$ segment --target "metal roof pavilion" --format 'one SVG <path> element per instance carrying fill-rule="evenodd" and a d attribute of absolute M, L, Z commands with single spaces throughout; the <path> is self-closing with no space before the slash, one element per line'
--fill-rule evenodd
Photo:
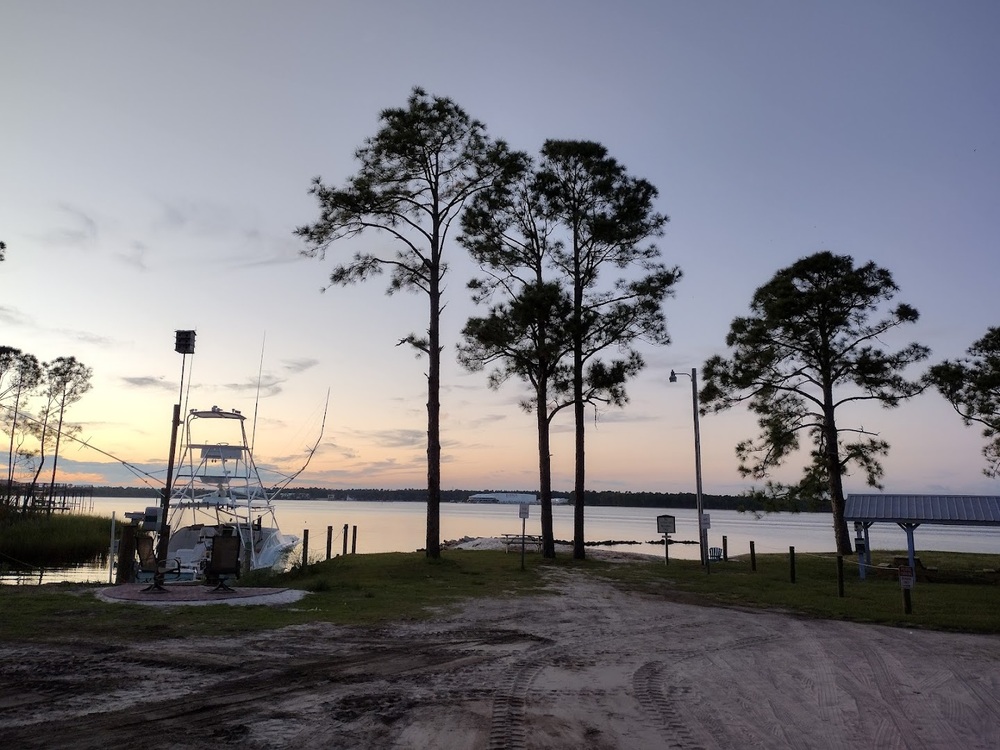
<path fill-rule="evenodd" d="M 851 494 L 846 498 L 845 519 L 849 521 L 887 521 L 901 523 L 923 523 L 977 526 L 982 525 L 1000 525 L 1000 496 L 942 495 Z"/>
<path fill-rule="evenodd" d="M 914 531 L 921 523 L 972 526 L 1000 526 L 1000 496 L 943 495 L 851 494 L 846 497 L 844 518 L 847 522 L 854 522 L 858 535 L 859 555 L 863 550 L 868 565 L 871 564 L 868 540 L 868 529 L 874 522 L 895 522 L 906 532 L 909 564 L 912 569 L 915 563 L 914 550 Z"/>

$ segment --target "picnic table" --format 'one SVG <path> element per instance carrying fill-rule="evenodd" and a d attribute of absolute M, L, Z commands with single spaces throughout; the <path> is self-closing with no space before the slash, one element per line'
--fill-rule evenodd
<path fill-rule="evenodd" d="M 522 534 L 517 533 L 513 534 L 500 534 L 505 547 L 505 552 L 509 552 L 512 547 L 519 549 L 522 544 Z M 526 548 L 530 547 L 535 551 L 540 552 L 542 548 L 542 537 L 537 535 L 526 535 L 523 535 L 524 544 Z"/>

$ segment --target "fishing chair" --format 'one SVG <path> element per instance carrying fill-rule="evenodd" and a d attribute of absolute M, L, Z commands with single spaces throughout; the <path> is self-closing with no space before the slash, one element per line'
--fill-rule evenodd
<path fill-rule="evenodd" d="M 138 557 L 138 572 L 142 578 L 155 577 L 158 567 L 152 536 L 139 535 L 135 537 L 136 553 Z M 170 575 L 180 578 L 180 561 L 175 559 L 166 561 L 167 566 L 163 571 L 165 576 Z"/>
<path fill-rule="evenodd" d="M 207 584 L 217 583 L 213 591 L 231 592 L 235 591 L 227 583 L 227 577 L 239 578 L 240 562 L 241 538 L 237 533 L 233 535 L 217 535 L 213 537 L 211 553 L 205 572 Z"/>

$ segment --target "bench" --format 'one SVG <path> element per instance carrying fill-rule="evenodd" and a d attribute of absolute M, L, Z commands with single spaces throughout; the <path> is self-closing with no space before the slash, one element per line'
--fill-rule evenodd
<path fill-rule="evenodd" d="M 522 535 L 518 533 L 516 534 L 502 534 L 501 539 L 505 546 L 505 552 L 510 552 L 512 547 L 516 549 L 520 549 L 522 542 Z M 541 552 L 542 548 L 542 537 L 535 535 L 523 535 L 525 548 L 531 548 L 537 552 Z"/>

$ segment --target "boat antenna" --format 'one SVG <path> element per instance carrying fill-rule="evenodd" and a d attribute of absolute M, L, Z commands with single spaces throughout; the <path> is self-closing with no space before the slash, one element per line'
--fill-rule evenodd
<path fill-rule="evenodd" d="M 193 381 L 194 352 L 191 350 L 191 364 L 188 376 L 187 387 L 183 391 L 183 410 L 182 415 L 186 415 L 188 412 L 190 397 L 190 392 Z M 182 369 L 181 373 L 182 389 L 184 385 L 183 379 L 184 377 L 184 368 L 187 358 L 186 354 L 182 356 Z"/>
<path fill-rule="evenodd" d="M 264 354 L 264 349 L 266 338 L 266 330 L 263 333 L 260 359 L 258 373 L 257 386 L 255 398 L 254 413 L 251 432 L 250 449 L 252 455 L 255 443 L 256 427 L 261 385 Z"/>
<path fill-rule="evenodd" d="M 325 425 L 328 411 L 330 392 L 328 387 L 321 424 L 320 432 L 315 442 L 307 452 L 306 459 L 304 463 L 297 471 L 290 475 L 285 476 L 283 480 L 277 487 L 271 498 L 272 500 L 307 468 L 318 448 L 325 432 Z"/>

